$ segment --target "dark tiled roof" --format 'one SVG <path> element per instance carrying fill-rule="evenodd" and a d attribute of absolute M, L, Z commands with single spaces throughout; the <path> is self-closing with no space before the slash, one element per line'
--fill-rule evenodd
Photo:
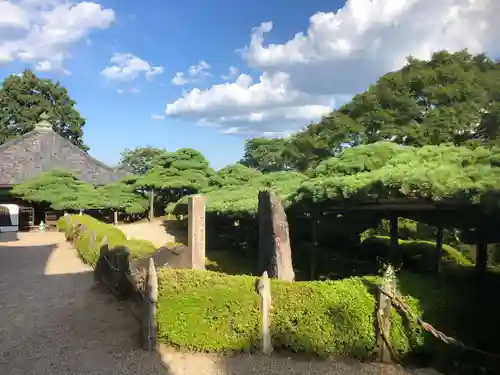
<path fill-rule="evenodd" d="M 129 174 L 125 171 L 109 167 L 95 159 L 52 130 L 37 127 L 33 130 L 12 140 L 0 145 L 0 185 L 14 185 L 53 169 L 62 169 L 71 170 L 82 180 L 95 185 L 103 185 L 113 182 L 117 182 Z"/>

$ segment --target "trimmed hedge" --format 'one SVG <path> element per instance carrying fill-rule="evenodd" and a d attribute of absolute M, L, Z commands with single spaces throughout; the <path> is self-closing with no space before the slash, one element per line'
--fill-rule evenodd
<path fill-rule="evenodd" d="M 64 216 L 59 219 L 57 223 L 58 230 L 65 233 L 67 239 L 72 241 L 74 234 L 70 230 L 73 223 L 81 224 L 85 225 L 86 230 L 83 234 L 79 234 L 75 242 L 75 246 L 82 260 L 86 263 L 95 266 L 99 257 L 99 245 L 103 238 L 107 236 L 107 241 L 110 249 L 119 246 L 127 247 L 130 251 L 130 255 L 131 259 L 136 259 L 153 253 L 157 250 L 154 244 L 150 241 L 134 239 L 127 240 L 126 236 L 122 231 L 110 224 L 104 223 L 88 215 L 69 215 L 70 228 L 66 228 L 66 220 Z M 90 231 L 96 232 L 96 239 L 94 249 L 90 249 L 89 245 L 90 237 Z"/>
<path fill-rule="evenodd" d="M 250 351 L 258 345 L 260 340 L 260 320 L 259 297 L 255 288 L 257 278 L 249 276 L 231 276 L 209 271 L 162 269 L 159 273 L 159 295 L 157 314 L 160 342 L 189 350 L 219 352 L 228 351 Z M 310 353 L 322 356 L 335 355 L 363 358 L 369 357 L 375 345 L 374 322 L 375 299 L 373 286 L 379 283 L 379 277 L 356 277 L 336 281 L 292 282 L 271 281 L 272 297 L 272 328 L 273 344 L 276 349 L 285 349 L 296 352 Z M 402 355 L 407 354 L 423 346 L 425 337 L 415 328 L 405 328 L 400 317 L 395 312 L 391 339 L 394 346 Z M 417 299 L 408 296 L 407 300 L 417 315 L 421 313 Z M 410 277 L 407 281 L 419 281 Z"/>
<path fill-rule="evenodd" d="M 401 252 L 403 265 L 403 269 L 418 272 L 433 271 L 435 263 L 436 245 L 433 241 L 411 240 L 403 240 L 399 239 L 399 244 Z M 374 236 L 366 238 L 361 244 L 359 255 L 361 259 L 374 261 L 385 262 L 390 261 L 392 252 L 390 241 L 390 237 L 384 236 Z M 472 264 L 461 252 L 449 245 L 443 244 L 441 262 L 443 263 L 454 264 L 464 266 L 469 266 Z"/>

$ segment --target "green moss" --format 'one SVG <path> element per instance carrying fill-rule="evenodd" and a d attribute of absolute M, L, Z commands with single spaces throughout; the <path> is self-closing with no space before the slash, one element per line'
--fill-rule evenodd
<path fill-rule="evenodd" d="M 256 260 L 245 256 L 239 252 L 226 250 L 219 250 L 215 251 L 208 251 L 206 255 L 206 268 L 209 270 L 232 275 L 252 275 L 256 269 Z"/>
<path fill-rule="evenodd" d="M 190 350 L 213 351 L 235 350 L 242 351 L 251 348 L 258 337 L 259 327 L 259 297 L 255 292 L 254 278 L 242 276 L 231 277 L 213 272 L 207 271 L 187 271 L 164 269 L 159 272 L 159 295 L 157 315 L 159 330 L 159 340 L 163 342 Z"/>
<path fill-rule="evenodd" d="M 136 239 L 132 239 L 124 242 L 123 245 L 127 247 L 130 250 L 132 259 L 136 259 L 153 254 L 157 249 L 155 245 L 151 241 Z"/>
<path fill-rule="evenodd" d="M 403 268 L 409 270 L 416 272 L 423 272 L 430 271 L 434 269 L 436 249 L 436 245 L 433 241 L 411 240 L 399 240 L 400 250 L 402 254 Z M 380 262 L 390 261 L 392 252 L 390 242 L 390 238 L 386 236 L 373 236 L 365 239 L 361 245 L 359 254 L 360 258 L 368 260 L 377 260 Z M 443 244 L 441 262 L 448 263 L 464 266 L 472 264 L 461 252 L 449 245 Z"/>
<path fill-rule="evenodd" d="M 160 341 L 185 349 L 203 351 L 246 351 L 258 346 L 260 325 L 259 297 L 255 289 L 256 278 L 249 276 L 230 276 L 208 271 L 162 269 L 159 274 L 160 283 L 157 315 Z M 298 282 L 290 283 L 272 280 L 272 334 L 274 348 L 321 355 L 338 355 L 365 358 L 371 354 L 375 344 L 373 315 L 375 307 L 375 298 L 370 288 L 379 280 L 375 277 L 369 278 L 351 278 L 338 281 L 322 282 Z M 394 312 L 394 327 L 391 335 L 395 349 L 404 354 L 423 343 L 423 338 L 416 333 L 417 339 L 407 336 L 401 320 Z M 416 301 L 409 300 L 411 306 L 416 309 Z"/>

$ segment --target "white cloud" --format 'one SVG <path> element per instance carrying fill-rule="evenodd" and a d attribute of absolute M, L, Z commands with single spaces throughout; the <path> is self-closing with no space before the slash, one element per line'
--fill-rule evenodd
<path fill-rule="evenodd" d="M 96 3 L 88 1 L 76 2 L 70 2 L 63 0 L 0 0 L 0 63 L 9 63 L 15 60 L 34 64 L 36 69 L 42 71 L 60 71 L 68 73 L 64 68 L 63 63 L 70 55 L 70 46 L 86 38 L 94 30 L 108 28 L 115 19 L 115 12 L 111 9 L 106 9 Z"/>
<path fill-rule="evenodd" d="M 382 74 L 402 67 L 408 55 L 420 58 L 429 58 L 433 52 L 443 49 L 456 51 L 467 48 L 473 53 L 486 52 L 495 58 L 500 55 L 500 45 L 496 42 L 500 36 L 500 24 L 496 19 L 500 11 L 500 0 L 399 0 L 348 0 L 342 8 L 334 12 L 318 12 L 310 17 L 308 30 L 281 44 L 265 44 L 265 35 L 273 30 L 273 22 L 265 22 L 252 30 L 249 44 L 239 52 L 250 68 L 261 71 L 259 82 L 253 82 L 248 75 L 240 75 L 232 83 L 218 84 L 205 90 L 193 89 L 166 107 L 165 115 L 216 124 L 227 133 L 244 133 L 246 128 L 257 134 L 274 133 L 299 128 L 327 113 L 331 105 L 345 100 L 346 96 L 362 91 Z"/>
<path fill-rule="evenodd" d="M 153 78 L 152 77 L 163 73 L 163 66 L 152 66 L 146 61 L 130 53 L 115 53 L 110 60 L 110 64 L 101 71 L 101 75 L 111 81 L 131 81 L 136 79 L 143 73 L 147 79 Z"/>
<path fill-rule="evenodd" d="M 158 121 L 165 120 L 165 116 L 164 115 L 156 114 L 151 114 L 151 119 Z"/>
<path fill-rule="evenodd" d="M 224 80 L 230 80 L 236 77 L 237 76 L 239 72 L 238 68 L 234 67 L 235 66 L 230 66 L 228 70 L 228 74 L 227 75 L 223 75 L 220 77 Z"/>
<path fill-rule="evenodd" d="M 120 88 L 115 91 L 119 94 L 131 93 L 134 94 L 138 94 L 142 91 L 138 88 L 134 87 L 129 87 L 131 88 Z"/>
<path fill-rule="evenodd" d="M 202 60 L 198 64 L 190 66 L 187 72 L 187 74 L 183 72 L 176 72 L 175 76 L 171 80 L 172 84 L 180 86 L 190 83 L 196 82 L 204 77 L 211 75 L 207 72 L 211 67 L 206 61 Z"/>
<path fill-rule="evenodd" d="M 183 85 L 188 83 L 189 81 L 190 80 L 186 78 L 184 73 L 182 72 L 177 72 L 173 78 L 172 79 L 172 84 L 177 85 Z"/>

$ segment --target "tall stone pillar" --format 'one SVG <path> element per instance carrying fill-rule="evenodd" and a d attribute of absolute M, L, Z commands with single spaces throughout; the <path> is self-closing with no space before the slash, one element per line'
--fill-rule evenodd
<path fill-rule="evenodd" d="M 205 197 L 200 195 L 196 195 L 188 198 L 188 246 L 190 254 L 191 264 L 191 268 L 194 269 L 205 270 Z"/>

